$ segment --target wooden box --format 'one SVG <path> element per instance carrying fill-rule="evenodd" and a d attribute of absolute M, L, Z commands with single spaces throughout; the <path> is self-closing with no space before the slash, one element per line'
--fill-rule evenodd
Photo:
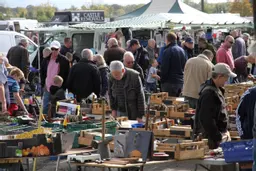
<path fill-rule="evenodd" d="M 155 129 L 153 130 L 154 136 L 170 137 L 170 129 Z"/>
<path fill-rule="evenodd" d="M 205 152 L 205 142 L 201 141 L 199 142 L 191 142 L 176 144 L 160 143 L 156 149 L 157 151 L 162 152 L 173 152 L 175 153 L 174 158 L 177 160 L 183 160 L 196 159 L 200 159 L 204 158 Z"/>
<path fill-rule="evenodd" d="M 155 93 L 151 95 L 150 99 L 150 103 L 153 104 L 162 104 L 162 101 L 168 98 L 168 93 L 167 92 L 163 92 L 161 93 Z"/>
<path fill-rule="evenodd" d="M 173 119 L 167 119 L 167 121 L 165 120 L 156 122 L 152 124 L 152 129 L 158 129 L 163 125 L 167 123 L 169 127 L 170 126 L 173 126 L 175 122 Z"/>
<path fill-rule="evenodd" d="M 171 137 L 184 138 L 190 138 L 192 137 L 192 133 L 193 129 L 192 131 L 191 126 L 171 126 L 170 129 L 170 135 Z"/>
<path fill-rule="evenodd" d="M 103 113 L 103 109 L 101 104 L 97 103 L 93 103 L 92 106 L 92 114 L 98 115 L 102 115 Z M 111 110 L 110 107 L 106 105 L 105 107 L 105 111 L 106 113 L 110 112 L 111 114 Z"/>

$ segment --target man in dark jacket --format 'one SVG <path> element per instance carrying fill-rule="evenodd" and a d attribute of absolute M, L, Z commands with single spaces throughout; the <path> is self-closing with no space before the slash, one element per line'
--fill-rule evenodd
<path fill-rule="evenodd" d="M 73 93 L 76 97 L 77 101 L 80 102 L 84 98 L 86 98 L 93 93 L 95 93 L 99 98 L 100 92 L 100 88 L 101 84 L 100 77 L 101 79 L 100 73 L 97 67 L 93 61 L 93 52 L 89 49 L 84 49 L 81 53 L 82 58 L 77 64 L 72 67 L 68 78 L 67 85 L 69 91 Z"/>
<path fill-rule="evenodd" d="M 144 77 L 146 77 L 148 69 L 149 69 L 149 55 L 147 51 L 144 47 L 140 45 L 139 41 L 136 39 L 132 39 L 130 42 L 130 48 L 129 46 L 128 51 L 132 52 L 135 58 L 135 64 L 139 64 L 139 65 L 143 70 L 144 74 Z"/>
<path fill-rule="evenodd" d="M 111 76 L 110 74 L 109 81 L 109 91 L 110 104 L 112 111 L 112 116 L 115 117 L 126 116 L 131 120 L 138 120 L 138 122 L 142 122 L 142 117 L 144 116 L 145 112 L 145 100 L 144 93 L 140 77 L 138 72 L 134 70 L 127 68 L 125 68 L 123 64 L 119 61 L 113 61 L 110 66 Z"/>
<path fill-rule="evenodd" d="M 256 101 L 256 87 L 254 87 L 249 89 L 241 96 L 240 102 L 236 111 L 236 123 L 239 135 L 241 138 L 242 139 L 253 139 L 253 129 L 254 123 L 256 123 L 254 120 L 256 105 L 255 107 Z"/>
<path fill-rule="evenodd" d="M 202 85 L 199 95 L 200 95 L 197 106 L 195 118 L 194 129 L 194 135 L 202 134 L 204 138 L 208 138 L 208 144 L 210 149 L 218 148 L 220 143 L 223 142 L 230 141 L 230 136 L 228 130 L 228 115 L 226 109 L 226 105 L 224 95 L 224 89 L 222 88 L 230 77 L 236 77 L 236 74 L 233 73 L 228 65 L 223 63 L 219 63 L 214 66 L 212 74 L 212 78 Z"/>
<path fill-rule="evenodd" d="M 194 57 L 194 51 L 193 53 L 194 46 L 194 42 L 192 38 L 193 37 L 187 37 L 185 40 L 183 48 L 185 52 L 186 58 L 187 60 L 193 57 Z"/>
<path fill-rule="evenodd" d="M 8 52 L 7 57 L 9 61 L 9 63 L 13 66 L 18 67 L 24 74 L 25 79 L 27 79 L 28 78 L 30 62 L 29 59 L 29 53 L 27 49 L 26 49 L 28 45 L 28 40 L 26 39 L 21 39 L 19 44 L 18 45 L 11 48 Z"/>
<path fill-rule="evenodd" d="M 52 53 L 42 61 L 40 73 L 41 79 L 41 84 L 44 89 L 43 102 L 43 114 L 47 114 L 48 112 L 48 104 L 50 100 L 50 88 L 53 84 L 54 77 L 57 75 L 58 75 L 63 78 L 63 83 L 62 88 L 66 89 L 66 83 L 70 68 L 69 62 L 67 58 L 59 53 L 61 45 L 60 44 L 58 41 L 53 41 L 50 46 L 51 48 Z"/>
<path fill-rule="evenodd" d="M 184 69 L 186 61 L 186 58 L 185 53 L 183 49 L 177 45 L 176 40 L 177 42 L 177 37 L 175 33 L 169 33 L 167 36 L 167 45 L 164 51 L 161 67 L 161 75 L 162 91 L 167 92 L 168 92 L 170 97 L 171 96 L 178 97 L 181 92 L 183 85 L 183 81 Z"/>
<path fill-rule="evenodd" d="M 130 52 L 126 52 L 124 55 L 123 62 L 124 66 L 128 68 L 136 70 L 138 72 L 139 72 L 142 83 L 144 84 L 144 74 L 142 68 L 137 64 L 135 64 L 135 60 L 133 54 Z"/>
<path fill-rule="evenodd" d="M 116 38 L 110 38 L 108 41 L 108 48 L 104 53 L 104 58 L 108 66 L 111 62 L 115 60 L 122 61 L 124 53 L 125 53 L 125 50 L 122 48 L 118 46 L 118 42 Z"/>
<path fill-rule="evenodd" d="M 61 46 L 60 54 L 63 54 L 61 55 L 66 56 L 68 52 L 72 54 L 74 55 L 73 56 L 72 63 L 76 61 L 77 63 L 80 59 L 80 58 L 74 54 L 73 53 L 72 45 L 72 41 L 71 38 L 67 37 L 64 39 L 64 45 Z"/>

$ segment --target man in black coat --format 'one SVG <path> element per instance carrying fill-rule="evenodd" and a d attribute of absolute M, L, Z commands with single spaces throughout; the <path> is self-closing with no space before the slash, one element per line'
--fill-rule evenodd
<path fill-rule="evenodd" d="M 43 114 L 47 114 L 48 112 L 48 105 L 50 101 L 50 88 L 53 84 L 53 78 L 57 75 L 58 75 L 63 79 L 63 83 L 62 88 L 65 89 L 66 87 L 67 78 L 69 73 L 70 67 L 68 59 L 64 56 L 60 54 L 60 50 L 61 44 L 57 41 L 53 41 L 50 46 L 52 51 L 50 55 L 47 57 L 43 59 L 41 66 L 40 74 L 41 80 L 41 84 L 44 89 L 43 102 Z"/>
<path fill-rule="evenodd" d="M 208 144 L 210 149 L 214 149 L 218 148 L 221 142 L 231 141 L 230 136 L 228 129 L 228 115 L 227 113 L 223 87 L 229 78 L 230 77 L 234 78 L 237 75 L 233 73 L 228 65 L 223 63 L 219 63 L 214 66 L 212 73 L 212 78 L 202 85 L 199 95 L 200 95 L 197 106 L 195 118 L 194 131 L 194 135 L 198 135 L 201 133 L 203 137 L 208 139 Z"/>
<path fill-rule="evenodd" d="M 140 45 L 139 41 L 136 39 L 132 39 L 129 46 L 128 51 L 132 52 L 135 58 L 135 65 L 138 64 L 142 68 L 144 73 L 144 77 L 146 77 L 148 69 L 149 69 L 149 56 L 148 52 L 144 47 Z"/>
<path fill-rule="evenodd" d="M 184 69 L 186 61 L 186 58 L 184 50 L 177 44 L 177 37 L 175 33 L 169 33 L 166 37 L 166 41 L 167 46 L 165 48 L 162 59 L 161 66 L 161 83 L 162 91 L 167 92 L 168 92 L 170 97 L 171 96 L 178 97 L 182 90 L 183 85 Z"/>
<path fill-rule="evenodd" d="M 116 38 L 110 38 L 108 41 L 108 48 L 104 53 L 104 58 L 108 66 L 109 66 L 111 62 L 116 60 L 121 61 L 122 61 L 124 53 L 125 53 L 125 50 L 122 48 L 118 46 L 118 42 Z"/>
<path fill-rule="evenodd" d="M 73 93 L 76 97 L 77 101 L 80 102 L 83 98 L 87 98 L 90 94 L 95 93 L 99 98 L 101 82 L 100 78 L 100 73 L 97 67 L 93 61 L 93 52 L 89 49 L 84 49 L 81 53 L 81 55 L 82 59 L 75 65 L 71 68 L 68 79 L 67 84 L 68 90 Z"/>

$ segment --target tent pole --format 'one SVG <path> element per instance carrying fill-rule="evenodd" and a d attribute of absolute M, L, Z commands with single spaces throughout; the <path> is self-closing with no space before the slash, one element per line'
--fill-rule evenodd
<path fill-rule="evenodd" d="M 253 18 L 254 24 L 254 37 L 256 41 L 256 1 L 254 0 L 253 1 L 253 14 L 254 20 Z"/>
<path fill-rule="evenodd" d="M 201 11 L 204 12 L 204 0 L 201 0 Z"/>

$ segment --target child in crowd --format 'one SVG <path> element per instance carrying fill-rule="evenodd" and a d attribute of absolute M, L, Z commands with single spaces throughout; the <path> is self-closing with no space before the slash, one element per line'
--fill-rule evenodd
<path fill-rule="evenodd" d="M 157 69 L 158 63 L 156 59 L 154 59 L 153 58 L 152 65 L 149 70 L 148 76 L 146 82 L 147 82 L 146 85 L 146 89 L 148 92 L 152 92 L 156 93 L 157 91 L 157 80 L 160 80 L 160 78 L 157 74 L 158 70 Z"/>
<path fill-rule="evenodd" d="M 14 67 L 11 71 L 7 79 L 8 83 L 10 99 L 10 104 L 8 108 L 8 111 L 10 115 L 12 115 L 18 110 L 18 106 L 20 106 L 23 111 L 27 114 L 29 114 L 21 98 L 19 93 L 20 89 L 19 83 L 18 83 L 24 76 L 23 72 L 18 68 Z"/>
<path fill-rule="evenodd" d="M 73 64 L 72 65 L 73 61 L 73 54 L 69 52 L 67 52 L 66 55 L 67 59 L 68 58 L 70 65 L 71 68 Z"/>
<path fill-rule="evenodd" d="M 62 100 L 66 99 L 65 98 L 65 93 L 64 89 L 61 88 L 63 83 L 63 78 L 57 75 L 54 77 L 53 84 L 50 88 L 51 100 L 51 117 L 55 117 L 56 113 L 56 105 L 57 101 Z"/>

